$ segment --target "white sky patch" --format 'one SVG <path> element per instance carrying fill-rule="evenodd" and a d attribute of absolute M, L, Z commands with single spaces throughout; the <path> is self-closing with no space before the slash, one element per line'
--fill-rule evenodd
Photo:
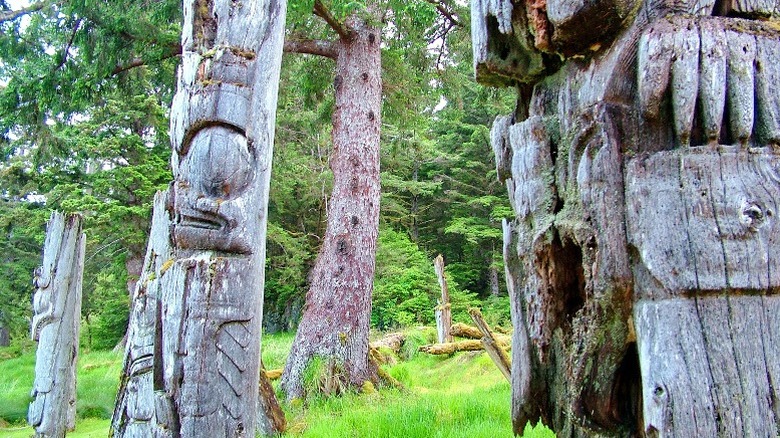
<path fill-rule="evenodd" d="M 439 101 L 433 110 L 433 114 L 440 111 L 446 107 L 448 103 L 448 101 L 442 94 Z"/>

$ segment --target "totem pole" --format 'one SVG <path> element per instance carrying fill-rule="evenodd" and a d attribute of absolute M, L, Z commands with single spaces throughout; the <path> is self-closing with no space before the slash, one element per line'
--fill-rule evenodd
<path fill-rule="evenodd" d="M 285 0 L 253 0 L 242 2 L 223 0 L 185 0 L 182 42 L 182 62 L 171 114 L 172 165 L 175 178 L 167 192 L 156 197 L 151 237 L 142 276 L 134 296 L 123 379 L 112 423 L 113 434 L 121 436 L 254 437 L 257 430 L 267 432 L 265 418 L 256 418 L 270 403 L 259 396 L 260 354 L 267 204 L 279 75 L 286 8 Z"/>
<path fill-rule="evenodd" d="M 516 217 L 504 224 L 504 252 L 513 317 L 512 410 L 515 432 L 520 434 L 527 421 L 543 420 L 562 436 L 776 436 L 780 430 L 780 229 L 780 203 L 780 0 L 576 0 L 472 0 L 472 28 L 477 79 L 486 85 L 518 87 L 518 104 L 514 114 L 496 119 L 491 134 L 499 178 L 505 181 Z"/>
<path fill-rule="evenodd" d="M 43 263 L 35 272 L 33 282 L 36 289 L 33 298 L 33 315 L 31 327 L 32 339 L 39 342 L 36 354 L 35 377 L 27 421 L 35 430 L 35 437 L 64 437 L 67 430 L 75 429 L 76 401 L 76 371 L 82 296 L 82 280 L 86 239 L 82 231 L 81 217 L 53 212 L 48 223 L 43 255 Z"/>

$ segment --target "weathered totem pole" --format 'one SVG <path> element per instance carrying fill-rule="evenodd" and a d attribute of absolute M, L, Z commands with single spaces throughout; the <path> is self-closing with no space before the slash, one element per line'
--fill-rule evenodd
<path fill-rule="evenodd" d="M 286 10 L 286 0 L 185 0 L 181 66 L 171 114 L 172 165 L 175 178 L 166 194 L 158 194 L 155 202 L 152 229 L 143 272 L 134 296 L 123 377 L 112 422 L 113 435 L 145 437 L 254 437 L 256 432 L 275 432 L 264 412 L 272 401 L 259 394 L 260 352 L 267 205 L 278 85 Z"/>
<path fill-rule="evenodd" d="M 76 404 L 76 371 L 82 296 L 82 280 L 86 239 L 82 231 L 81 217 L 53 212 L 48 223 L 43 255 L 43 263 L 35 272 L 33 282 L 36 289 L 33 298 L 32 339 L 38 342 L 35 369 L 35 376 L 28 416 L 28 422 L 35 430 L 36 437 L 64 437 L 67 430 L 73 430 L 75 426 Z"/>
<path fill-rule="evenodd" d="M 505 181 L 516 218 L 504 224 L 504 251 L 514 327 L 512 383 L 514 431 L 541 418 L 562 436 L 715 436 L 776 437 L 780 431 L 780 223 L 780 54 L 780 0 L 472 0 L 472 28 L 477 79 L 485 84 L 517 87 L 519 99 L 514 114 L 497 118 L 491 133 L 499 177 Z"/>

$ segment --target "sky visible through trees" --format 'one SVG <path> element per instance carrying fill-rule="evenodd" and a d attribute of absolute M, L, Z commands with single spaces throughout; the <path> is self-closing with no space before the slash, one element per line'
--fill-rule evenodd
<path fill-rule="evenodd" d="M 90 2 L 47 3 L 42 9 L 0 23 L 0 144 L 3 160 L 0 166 L 0 249 L 0 322 L 16 339 L 25 336 L 31 293 L 30 274 L 39 261 L 45 221 L 51 209 L 84 213 L 87 238 L 82 341 L 92 348 L 110 348 L 123 338 L 127 317 L 128 289 L 133 287 L 146 243 L 153 194 L 170 182 L 168 124 L 179 40 L 179 3 L 166 0 L 151 7 L 140 1 L 121 5 Z M 432 259 L 441 252 L 446 259 L 455 318 L 466 318 L 466 307 L 482 300 L 498 323 L 509 320 L 505 292 L 491 287 L 491 273 L 503 272 L 500 259 L 500 221 L 510 213 L 504 187 L 497 182 L 487 129 L 495 114 L 512 110 L 514 92 L 481 87 L 473 81 L 467 7 L 459 2 L 387 3 L 382 50 L 382 131 L 380 145 L 381 203 L 378 253 L 371 325 L 383 329 L 432 322 L 437 288 Z M 333 61 L 319 57 L 285 54 L 282 67 L 270 201 L 264 325 L 270 331 L 294 329 L 300 317 L 309 274 L 323 240 L 333 181 L 329 166 L 334 77 Z M 291 2 L 286 37 L 324 35 L 325 27 L 311 16 L 311 3 Z M 334 13 L 346 16 L 354 5 L 333 2 Z M 14 1 L 2 3 L 2 11 L 17 11 L 28 5 Z"/>

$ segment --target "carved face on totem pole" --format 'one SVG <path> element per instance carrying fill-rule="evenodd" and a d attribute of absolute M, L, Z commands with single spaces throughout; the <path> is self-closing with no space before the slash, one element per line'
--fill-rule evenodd
<path fill-rule="evenodd" d="M 777 400 L 780 369 L 774 355 L 780 351 L 780 324 L 776 291 L 780 283 L 780 245 L 776 215 L 780 214 L 780 25 L 780 0 L 575 1 L 567 0 L 472 0 L 472 22 L 477 79 L 486 84 L 518 87 L 519 97 L 516 113 L 496 120 L 491 134 L 500 178 L 506 182 L 516 218 L 505 224 L 505 255 L 515 330 L 513 349 L 513 416 L 518 433 L 528 421 L 541 417 L 564 437 L 598 433 L 672 436 L 777 435 L 778 414 L 769 400 Z"/>
<path fill-rule="evenodd" d="M 245 2 L 188 0 L 183 3 L 182 58 L 171 113 L 172 168 L 174 177 L 165 202 L 156 198 L 151 240 L 131 319 L 125 385 L 121 388 L 113 426 L 123 436 L 254 436 L 258 413 L 258 387 L 263 293 L 266 219 L 272 145 L 286 3 L 274 0 Z"/>

